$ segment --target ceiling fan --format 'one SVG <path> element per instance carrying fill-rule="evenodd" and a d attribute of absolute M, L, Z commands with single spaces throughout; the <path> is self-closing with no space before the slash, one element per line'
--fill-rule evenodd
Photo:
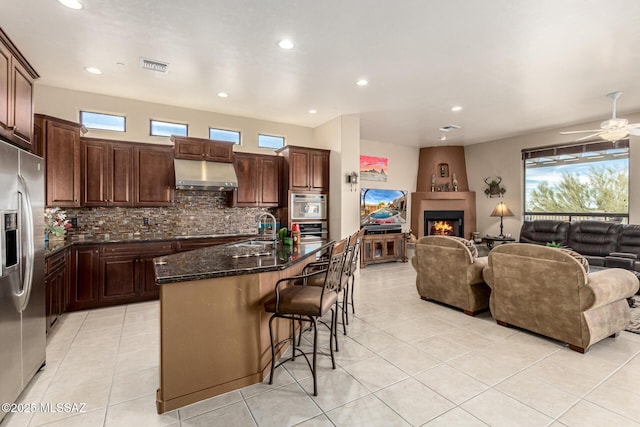
<path fill-rule="evenodd" d="M 616 100 L 622 95 L 622 91 L 615 91 L 606 95 L 613 100 L 613 111 L 612 118 L 604 121 L 600 124 L 600 129 L 596 130 L 587 130 L 559 132 L 564 135 L 569 134 L 585 133 L 589 131 L 590 135 L 575 140 L 578 141 L 599 137 L 609 141 L 615 141 L 624 138 L 630 134 L 640 136 L 640 123 L 630 124 L 629 125 L 628 120 L 616 117 Z"/>

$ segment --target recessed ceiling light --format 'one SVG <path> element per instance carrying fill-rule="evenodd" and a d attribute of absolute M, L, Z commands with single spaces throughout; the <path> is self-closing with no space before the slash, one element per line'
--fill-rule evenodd
<path fill-rule="evenodd" d="M 81 3 L 77 0 L 59 0 L 60 3 L 69 8 L 77 10 L 82 9 L 83 7 L 82 3 Z"/>
<path fill-rule="evenodd" d="M 223 98 L 227 98 L 229 96 L 228 93 L 224 92 L 218 92 L 217 95 L 218 97 Z"/>
<path fill-rule="evenodd" d="M 356 82 L 356 84 L 359 86 L 367 86 L 369 82 L 367 82 L 369 81 L 365 79 L 361 79 Z"/>
<path fill-rule="evenodd" d="M 293 41 L 288 39 L 283 39 L 278 42 L 278 46 L 283 49 L 287 50 L 292 49 L 295 45 Z"/>
<path fill-rule="evenodd" d="M 308 110 L 308 113 L 311 114 L 316 114 L 317 112 L 317 110 L 315 109 L 312 109 Z"/>
<path fill-rule="evenodd" d="M 89 73 L 98 75 L 102 74 L 102 71 L 99 69 L 95 67 L 85 67 L 85 71 L 89 72 Z"/>
<path fill-rule="evenodd" d="M 460 106 L 453 106 L 451 109 L 452 112 L 458 112 L 462 110 L 463 108 Z"/>
<path fill-rule="evenodd" d="M 440 139 L 440 141 L 445 141 L 446 140 L 446 136 L 442 136 L 438 139 Z"/>

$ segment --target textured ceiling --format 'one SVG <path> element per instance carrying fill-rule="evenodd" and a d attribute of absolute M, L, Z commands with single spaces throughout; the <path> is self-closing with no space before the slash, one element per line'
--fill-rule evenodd
<path fill-rule="evenodd" d="M 618 115 L 640 111 L 640 0 L 488 0 L 405 0 L 401 1 L 341 0 L 306 1 L 302 0 L 83 0 L 84 10 L 67 9 L 55 0 L 0 0 L 0 25 L 41 75 L 40 84 L 313 127 L 340 115 L 357 114 L 361 119 L 361 138 L 417 146 L 441 145 L 439 126 L 457 124 L 463 129 L 449 132 L 445 144 L 466 145 L 574 123 L 608 118 L 612 112 L 607 93 L 618 89 L 625 93 L 618 103 Z M 161 74 L 139 69 L 140 57 L 169 62 L 169 73 Z M 295 40 L 295 48 L 285 52 L 276 43 L 285 37 Z M 104 72 L 98 77 L 84 71 L 84 66 L 96 66 Z M 363 77 L 371 83 L 363 88 L 354 83 Z M 464 110 L 454 114 L 449 108 L 460 104 Z M 230 94 L 225 100 L 216 96 L 220 90 Z"/>

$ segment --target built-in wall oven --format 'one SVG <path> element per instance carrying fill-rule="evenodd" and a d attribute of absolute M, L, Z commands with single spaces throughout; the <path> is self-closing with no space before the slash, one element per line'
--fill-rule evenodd
<path fill-rule="evenodd" d="M 301 194 L 291 193 L 290 216 L 292 221 L 301 220 L 326 220 L 326 194 Z"/>
<path fill-rule="evenodd" d="M 328 236 L 327 223 L 326 221 L 320 221 L 316 222 L 302 222 L 298 223 L 300 228 L 300 238 L 301 242 L 317 241 L 322 240 L 327 240 Z"/>

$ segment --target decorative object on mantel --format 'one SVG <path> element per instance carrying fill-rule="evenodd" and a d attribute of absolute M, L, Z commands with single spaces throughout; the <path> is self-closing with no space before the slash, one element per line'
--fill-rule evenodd
<path fill-rule="evenodd" d="M 500 217 L 500 232 L 499 237 L 503 238 L 510 237 L 503 234 L 503 216 L 514 216 L 513 212 L 512 212 L 504 202 L 500 202 L 493 210 L 490 215 L 492 217 Z"/>
<path fill-rule="evenodd" d="M 66 235 L 67 230 L 71 228 L 72 226 L 71 222 L 66 218 L 66 213 L 58 208 L 47 208 L 45 211 L 45 235 L 49 241 L 54 240 L 64 240 Z"/>
<path fill-rule="evenodd" d="M 506 193 L 506 189 L 500 186 L 502 179 L 501 177 L 496 177 L 496 179 L 489 181 L 489 178 L 485 178 L 484 181 L 488 186 L 484 191 L 488 197 L 502 197 Z"/>
<path fill-rule="evenodd" d="M 457 192 L 458 190 L 458 181 L 455 173 L 453 173 L 452 176 L 452 181 L 453 191 Z"/>
<path fill-rule="evenodd" d="M 436 184 L 436 177 L 435 173 L 433 173 L 431 179 L 431 192 L 435 192 Z"/>

